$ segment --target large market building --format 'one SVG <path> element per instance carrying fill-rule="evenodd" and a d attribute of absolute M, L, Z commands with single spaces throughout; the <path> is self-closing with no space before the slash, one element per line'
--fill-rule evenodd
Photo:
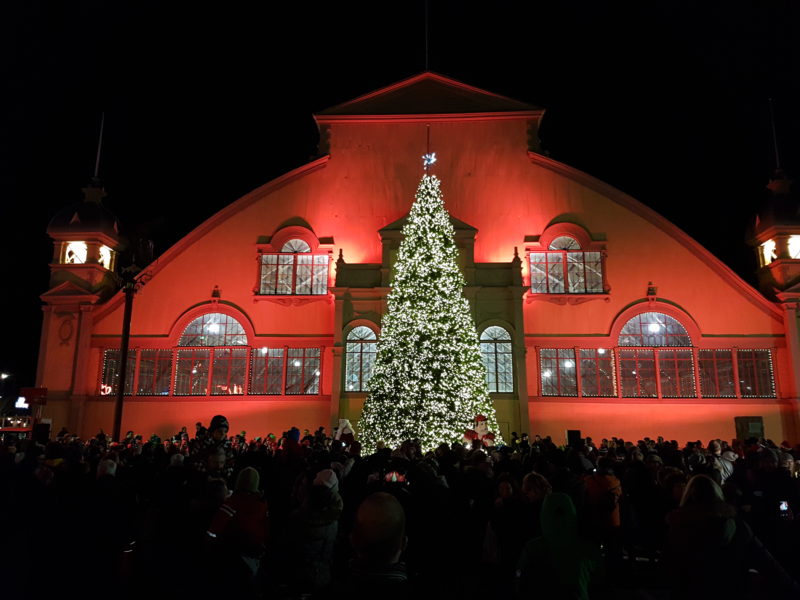
<path fill-rule="evenodd" d="M 355 422 L 363 404 L 402 226 L 421 174 L 421 157 L 429 144 L 439 157 L 435 168 L 452 218 L 490 387 L 503 433 L 528 431 L 561 439 L 570 428 L 597 438 L 659 436 L 681 440 L 756 435 L 799 441 L 797 301 L 800 296 L 800 230 L 778 210 L 758 222 L 752 242 L 761 256 L 761 276 L 769 297 L 754 289 L 688 235 L 639 201 L 587 174 L 540 154 L 537 132 L 544 110 L 428 72 L 316 114 L 321 139 L 318 158 L 258 188 L 213 215 L 141 272 L 134 300 L 127 381 L 119 381 L 124 296 L 112 274 L 122 242 L 115 218 L 103 207 L 100 189 L 87 188 L 86 200 L 57 214 L 47 229 L 54 242 L 51 289 L 42 295 L 45 314 L 36 384 L 49 390 L 44 415 L 56 429 L 64 426 L 85 436 L 111 429 L 115 394 L 125 385 L 123 430 L 166 435 L 218 413 L 226 414 L 233 430 L 261 435 L 295 426 L 312 429 L 347 417 Z"/>

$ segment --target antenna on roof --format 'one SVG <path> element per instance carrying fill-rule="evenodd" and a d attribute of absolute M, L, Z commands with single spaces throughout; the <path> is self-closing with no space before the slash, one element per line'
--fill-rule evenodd
<path fill-rule="evenodd" d="M 430 148 L 430 123 L 429 123 L 427 124 L 426 125 L 426 151 L 429 155 L 431 151 Z"/>
<path fill-rule="evenodd" d="M 770 120 L 771 128 L 775 159 L 775 168 L 778 172 L 781 168 L 779 152 L 776 133 L 774 113 L 773 102 L 772 98 L 768 98 L 769 104 Z"/>
<path fill-rule="evenodd" d="M 99 135 L 97 149 L 93 180 L 99 180 L 99 170 L 102 147 L 104 128 L 104 122 L 105 114 L 104 111 L 101 115 L 101 119 Z"/>
<path fill-rule="evenodd" d="M 429 71 L 429 1 L 425 0 L 425 71 Z"/>

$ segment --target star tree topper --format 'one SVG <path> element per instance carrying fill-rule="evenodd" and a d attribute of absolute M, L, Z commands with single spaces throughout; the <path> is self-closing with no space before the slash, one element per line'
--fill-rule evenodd
<path fill-rule="evenodd" d="M 434 153 L 429 153 L 422 156 L 424 170 L 427 171 L 437 160 L 435 151 Z"/>

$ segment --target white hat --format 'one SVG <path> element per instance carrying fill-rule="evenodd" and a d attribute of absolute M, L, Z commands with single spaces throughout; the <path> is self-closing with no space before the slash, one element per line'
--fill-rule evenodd
<path fill-rule="evenodd" d="M 325 487 L 334 491 L 338 491 L 338 480 L 335 472 L 331 469 L 325 469 L 319 472 L 318 472 L 312 485 Z"/>

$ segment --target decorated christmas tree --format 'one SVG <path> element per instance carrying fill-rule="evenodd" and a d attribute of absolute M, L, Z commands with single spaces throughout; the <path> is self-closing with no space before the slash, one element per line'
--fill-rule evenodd
<path fill-rule="evenodd" d="M 368 451 L 374 450 L 379 440 L 394 448 L 406 439 L 419 439 L 424 450 L 432 449 L 442 442 L 460 441 L 477 414 L 486 415 L 490 430 L 499 435 L 495 412 L 488 393 L 477 333 L 463 289 L 465 281 L 457 263 L 458 253 L 454 240 L 455 231 L 444 205 L 439 179 L 426 173 L 422 178 L 406 223 L 394 268 L 387 311 L 382 320 L 381 334 L 367 398 L 359 424 L 361 442 Z"/>

